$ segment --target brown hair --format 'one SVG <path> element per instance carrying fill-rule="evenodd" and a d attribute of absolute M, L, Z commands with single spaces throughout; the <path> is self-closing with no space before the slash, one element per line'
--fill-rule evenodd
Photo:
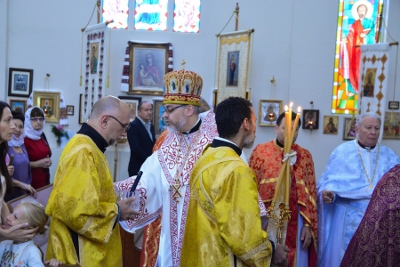
<path fill-rule="evenodd" d="M 42 110 L 40 108 L 36 107 L 32 109 L 31 112 L 30 117 L 43 117 L 44 119 L 44 114 Z"/>

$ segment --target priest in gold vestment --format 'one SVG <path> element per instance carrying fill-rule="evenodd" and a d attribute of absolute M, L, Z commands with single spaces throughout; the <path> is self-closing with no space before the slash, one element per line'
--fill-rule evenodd
<path fill-rule="evenodd" d="M 215 117 L 220 137 L 215 138 L 210 146 L 208 146 L 194 166 L 190 182 L 191 196 L 189 205 L 181 258 L 181 266 L 270 266 L 271 261 L 275 264 L 287 264 L 287 248 L 269 241 L 266 232 L 262 230 L 257 186 L 254 173 L 240 157 L 243 148 L 250 148 L 255 140 L 256 118 L 250 102 L 242 98 L 231 97 L 218 104 Z"/>
<path fill-rule="evenodd" d="M 316 181 L 313 160 L 310 152 L 295 143 L 301 121 L 297 125 L 293 125 L 293 129 L 296 128 L 291 149 L 293 154 L 296 153 L 296 159 L 294 163 L 291 167 L 291 181 L 289 197 L 289 206 L 291 213 L 291 218 L 288 223 L 287 228 L 282 230 L 286 236 L 285 244 L 290 248 L 289 257 L 289 266 L 316 266 L 317 260 L 317 235 L 318 229 Z M 284 154 L 283 150 L 285 139 L 284 131 L 286 124 L 284 117 L 285 113 L 279 115 L 275 129 L 277 135 L 276 139 L 259 145 L 255 148 L 250 157 L 249 165 L 254 171 L 256 175 L 260 195 L 264 203 L 266 208 L 269 208 L 273 199 L 277 185 L 277 181 L 281 171 L 283 163 Z M 274 222 L 270 218 L 267 229 L 271 239 L 277 234 L 272 230 Z M 295 120 L 296 114 L 292 111 L 291 119 Z"/>
<path fill-rule="evenodd" d="M 78 264 L 82 266 L 90 266 L 115 267 L 122 266 L 122 251 L 118 221 L 132 218 L 137 213 L 128 207 L 133 198 L 116 202 L 116 195 L 114 190 L 112 178 L 104 152 L 107 146 L 112 144 L 122 136 L 126 136 L 126 131 L 129 124 L 130 109 L 125 103 L 114 97 L 109 96 L 99 100 L 93 107 L 92 114 L 87 124 L 85 123 L 80 130 L 67 144 L 60 158 L 55 177 L 53 190 L 46 208 L 46 213 L 52 217 L 46 256 L 48 260 L 54 258 L 66 264 Z"/>

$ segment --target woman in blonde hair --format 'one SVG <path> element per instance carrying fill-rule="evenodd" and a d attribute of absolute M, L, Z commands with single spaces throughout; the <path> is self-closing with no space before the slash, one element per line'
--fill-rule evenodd
<path fill-rule="evenodd" d="M 7 240 L 0 242 L 0 255 L 2 255 L 0 262 L 0 266 L 44 266 L 42 254 L 41 250 L 35 245 L 33 239 L 28 239 L 24 242 L 18 242 L 10 240 Z M 22 223 L 26 224 L 28 228 L 37 228 L 37 234 L 44 234 L 47 229 L 46 224 L 48 220 L 48 217 L 45 212 L 45 208 L 40 204 L 36 202 L 22 202 L 15 207 L 14 212 L 8 215 L 6 221 L 2 227 L 6 229 Z M 47 262 L 48 266 L 57 266 L 62 263 L 54 259 Z"/>

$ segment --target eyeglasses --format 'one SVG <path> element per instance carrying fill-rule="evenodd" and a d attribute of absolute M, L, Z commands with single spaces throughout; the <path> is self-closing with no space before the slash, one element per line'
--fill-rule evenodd
<path fill-rule="evenodd" d="M 170 114 L 177 109 L 181 107 L 185 107 L 187 105 L 180 105 L 175 107 L 174 107 L 170 109 L 166 108 L 165 108 L 164 112 L 167 112 L 165 113 Z"/>
<path fill-rule="evenodd" d="M 30 120 L 34 122 L 39 122 L 37 121 L 43 122 L 44 120 L 44 118 L 42 117 L 38 117 L 34 118 L 30 118 Z"/>
<path fill-rule="evenodd" d="M 124 124 L 119 121 L 118 119 L 111 115 L 107 115 L 117 121 L 121 126 L 121 127 L 125 129 L 125 131 L 128 131 L 131 125 L 128 123 L 129 124 Z"/>

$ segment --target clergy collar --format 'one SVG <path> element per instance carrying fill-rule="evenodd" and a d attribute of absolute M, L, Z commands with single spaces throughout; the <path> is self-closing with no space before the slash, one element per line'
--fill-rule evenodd
<path fill-rule="evenodd" d="M 83 123 L 82 127 L 81 128 L 78 132 L 78 134 L 82 134 L 87 136 L 90 137 L 100 150 L 104 153 L 106 149 L 109 145 L 105 139 L 92 127 L 86 123 Z"/>
<path fill-rule="evenodd" d="M 232 142 L 226 139 L 220 137 L 216 137 L 213 141 L 211 145 L 211 147 L 216 148 L 221 147 L 223 146 L 228 147 L 232 149 L 236 152 L 238 156 L 241 156 L 242 150 L 238 147 Z"/>
<path fill-rule="evenodd" d="M 375 148 L 376 147 L 376 143 L 374 146 L 370 147 L 366 146 L 363 144 L 357 139 L 357 141 L 358 145 L 364 149 L 367 149 L 365 150 L 369 151 Z"/>
<path fill-rule="evenodd" d="M 199 130 L 201 124 L 201 120 L 199 117 L 198 120 L 194 127 L 189 131 L 187 132 L 182 132 L 182 134 L 190 134 Z"/>
<path fill-rule="evenodd" d="M 284 148 L 284 144 L 280 143 L 276 137 L 275 142 L 279 147 Z"/>

